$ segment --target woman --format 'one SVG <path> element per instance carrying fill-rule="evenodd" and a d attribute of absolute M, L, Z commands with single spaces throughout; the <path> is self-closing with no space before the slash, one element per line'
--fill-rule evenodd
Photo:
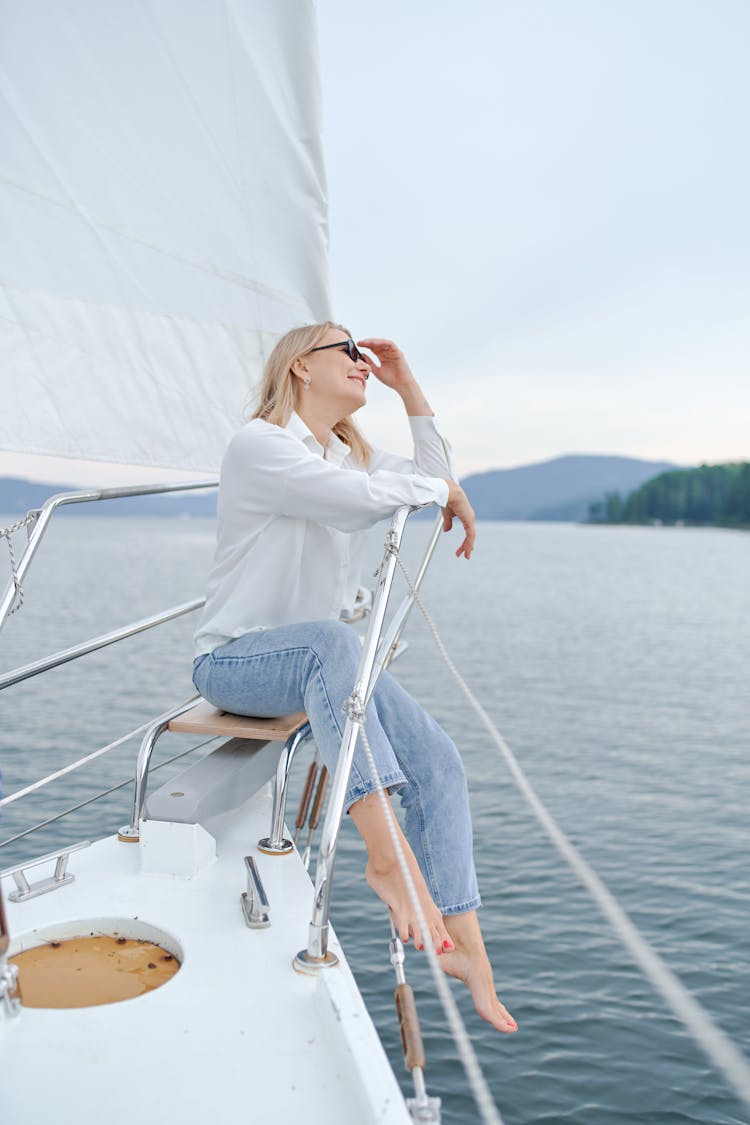
<path fill-rule="evenodd" d="M 352 690 L 362 649 L 356 633 L 339 620 L 341 612 L 352 607 L 357 590 L 365 530 L 406 504 L 439 503 L 447 531 L 457 517 L 465 533 L 456 555 L 471 558 L 475 537 L 474 514 L 464 493 L 452 477 L 447 448 L 432 419 L 433 414 L 399 349 L 390 341 L 369 338 L 358 342 L 377 357 L 377 364 L 366 358 L 341 327 L 329 322 L 292 330 L 278 342 L 268 360 L 257 413 L 231 442 L 222 466 L 218 511 L 218 545 L 205 609 L 196 637 L 194 681 L 201 694 L 221 710 L 264 717 L 306 710 L 322 760 L 334 772 L 344 723 L 342 705 Z M 421 934 L 362 747 L 355 754 L 346 805 L 368 849 L 367 881 L 389 908 L 402 941 L 433 942 L 445 972 L 466 981 L 478 1012 L 501 1032 L 516 1031 L 517 1024 L 498 1000 L 475 909 L 480 903 L 472 857 L 472 834 L 465 779 L 460 757 L 452 741 L 387 672 L 381 676 L 368 709 L 366 730 L 381 782 L 389 793 L 398 792 L 405 811 L 406 835 L 402 841 L 430 933 Z M 351 417 L 365 402 L 370 373 L 402 398 L 416 443 L 413 462 L 369 448 Z"/>

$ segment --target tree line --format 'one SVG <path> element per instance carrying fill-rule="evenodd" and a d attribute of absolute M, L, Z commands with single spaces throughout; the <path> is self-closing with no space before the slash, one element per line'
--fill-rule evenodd
<path fill-rule="evenodd" d="M 653 522 L 736 527 L 750 527 L 750 461 L 717 465 L 702 465 L 695 469 L 673 470 L 660 474 L 624 497 L 618 492 L 606 493 L 604 499 L 589 505 L 589 523 L 644 524 Z"/>

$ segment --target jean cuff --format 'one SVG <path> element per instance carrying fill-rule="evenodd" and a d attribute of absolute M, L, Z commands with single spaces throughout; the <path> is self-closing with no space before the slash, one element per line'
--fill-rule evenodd
<path fill-rule="evenodd" d="M 447 906 L 438 905 L 441 915 L 456 915 L 468 912 L 477 909 L 481 906 L 481 897 L 477 895 L 466 902 L 451 906 Z"/>
<path fill-rule="evenodd" d="M 372 780 L 366 780 L 348 789 L 345 799 L 345 811 L 347 812 L 354 803 L 364 797 L 378 790 L 379 786 Z M 381 786 L 390 793 L 396 792 L 406 785 L 406 779 L 401 771 L 395 771 L 380 778 Z"/>

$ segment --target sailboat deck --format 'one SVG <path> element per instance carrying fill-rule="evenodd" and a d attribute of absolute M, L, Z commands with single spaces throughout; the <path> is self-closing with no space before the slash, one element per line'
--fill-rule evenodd
<path fill-rule="evenodd" d="M 229 1121 L 242 1112 L 267 1123 L 342 1121 L 404 1123 L 410 1119 L 394 1076 L 334 935 L 330 945 L 342 961 L 312 978 L 292 971 L 292 957 L 305 944 L 313 888 L 298 856 L 270 857 L 258 852 L 254 842 L 267 831 L 271 795 L 265 788 L 237 810 L 205 826 L 216 839 L 217 857 L 192 878 L 141 872 L 140 846 L 108 838 L 70 856 L 74 883 L 20 904 L 7 903 L 13 880 L 3 880 L 14 947 L 33 930 L 83 920 L 80 931 L 111 930 L 132 919 L 163 930 L 183 953 L 181 970 L 165 985 L 139 998 L 96 1007 L 62 1010 L 24 1008 L 18 1018 L 0 1021 L 0 1049 L 4 1071 L 3 1118 L 9 1122 L 54 1120 L 62 1123 L 105 1119 L 109 1125 L 162 1122 L 165 1114 L 182 1124 Z M 243 857 L 252 854 L 260 870 L 271 906 L 271 927 L 251 931 L 245 924 L 238 897 L 245 888 Z"/>

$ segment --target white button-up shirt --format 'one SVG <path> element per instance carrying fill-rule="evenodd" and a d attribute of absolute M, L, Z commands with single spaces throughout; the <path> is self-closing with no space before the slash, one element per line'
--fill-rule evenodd
<path fill-rule="evenodd" d="M 358 588 L 366 530 L 404 505 L 447 504 L 448 488 L 445 478 L 453 477 L 449 447 L 430 416 L 409 417 L 415 447 L 413 461 L 375 449 L 368 467 L 356 461 L 349 447 L 332 433 L 325 451 L 298 414 L 294 414 L 285 428 L 256 418 L 232 438 L 222 465 L 218 500 L 217 549 L 208 584 L 207 601 L 195 639 L 196 656 L 257 628 L 339 617 L 342 611 L 351 611 Z"/>

